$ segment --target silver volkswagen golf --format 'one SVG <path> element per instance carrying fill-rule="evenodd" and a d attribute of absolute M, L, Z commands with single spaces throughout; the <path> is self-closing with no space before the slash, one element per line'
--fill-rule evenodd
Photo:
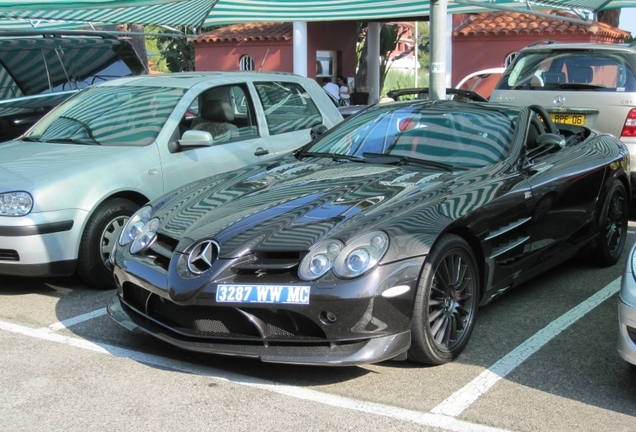
<path fill-rule="evenodd" d="M 622 278 L 618 304 L 619 332 L 618 351 L 621 357 L 628 362 L 636 365 L 636 244 L 634 244 L 629 255 L 624 273 Z"/>
<path fill-rule="evenodd" d="M 331 128 L 343 119 L 316 81 L 292 74 L 243 72 L 201 72 L 130 77 L 111 81 L 83 90 L 52 111 L 21 137 L 0 144 L 0 275 L 29 276 L 69 275 L 76 272 L 88 283 L 103 288 L 115 287 L 108 261 L 114 243 L 126 221 L 141 205 L 162 194 L 199 179 L 245 166 L 292 150 L 308 142 L 313 127 Z"/>

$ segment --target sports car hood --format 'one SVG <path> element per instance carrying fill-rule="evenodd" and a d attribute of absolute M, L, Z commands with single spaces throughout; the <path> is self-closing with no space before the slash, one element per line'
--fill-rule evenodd
<path fill-rule="evenodd" d="M 307 251 L 318 239 L 334 237 L 344 241 L 373 229 L 383 229 L 389 233 L 405 229 L 396 220 L 409 224 L 422 221 L 407 221 L 409 215 L 417 213 L 420 217 L 429 210 L 436 219 L 446 219 L 436 212 L 442 191 L 454 182 L 456 175 L 427 169 L 412 171 L 395 166 L 331 161 L 323 158 L 316 163 L 301 162 L 289 158 L 273 166 L 250 166 L 223 176 L 217 176 L 192 185 L 155 203 L 156 214 L 161 220 L 159 232 L 179 241 L 177 251 L 182 252 L 195 241 L 210 237 L 220 244 L 220 258 L 240 257 L 251 250 L 278 251 Z"/>
<path fill-rule="evenodd" d="M 60 144 L 18 141 L 10 141 L 0 144 L 0 183 L 4 191 L 19 190 L 31 191 L 35 187 L 45 182 L 49 183 L 58 177 L 62 177 L 81 171 L 88 171 L 97 165 L 103 166 L 114 157 L 120 160 L 126 152 L 135 151 L 135 148 L 74 144 Z"/>

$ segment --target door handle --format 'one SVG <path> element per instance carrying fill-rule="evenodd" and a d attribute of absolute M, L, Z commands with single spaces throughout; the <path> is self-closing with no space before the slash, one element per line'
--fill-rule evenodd
<path fill-rule="evenodd" d="M 261 156 L 268 155 L 269 153 L 269 151 L 265 149 L 261 148 L 263 147 L 259 147 L 255 150 L 254 155 L 257 156 Z"/>

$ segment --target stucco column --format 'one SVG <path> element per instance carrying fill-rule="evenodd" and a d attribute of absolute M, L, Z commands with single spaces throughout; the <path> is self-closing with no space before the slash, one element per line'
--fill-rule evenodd
<path fill-rule="evenodd" d="M 369 93 L 369 104 L 373 104 L 379 102 L 380 88 L 380 22 L 368 22 L 367 47 L 368 47 L 367 56 L 367 85 Z"/>
<path fill-rule="evenodd" d="M 429 86 L 431 99 L 446 99 L 446 33 L 447 11 L 447 0 L 430 0 L 430 44 L 431 42 L 430 59 Z"/>
<path fill-rule="evenodd" d="M 307 22 L 295 22 L 293 24 L 293 72 L 304 77 L 307 77 L 307 66 L 308 62 L 307 45 Z"/>

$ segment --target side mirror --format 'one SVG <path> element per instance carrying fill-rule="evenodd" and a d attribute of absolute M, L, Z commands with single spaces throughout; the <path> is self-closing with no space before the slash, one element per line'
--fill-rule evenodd
<path fill-rule="evenodd" d="M 214 142 L 212 137 L 210 133 L 206 131 L 194 130 L 187 130 L 179 141 L 179 144 L 183 147 L 189 147 L 212 146 Z"/>
<path fill-rule="evenodd" d="M 328 131 L 328 129 L 324 124 L 320 124 L 311 128 L 310 135 L 312 140 L 314 140 Z"/>

